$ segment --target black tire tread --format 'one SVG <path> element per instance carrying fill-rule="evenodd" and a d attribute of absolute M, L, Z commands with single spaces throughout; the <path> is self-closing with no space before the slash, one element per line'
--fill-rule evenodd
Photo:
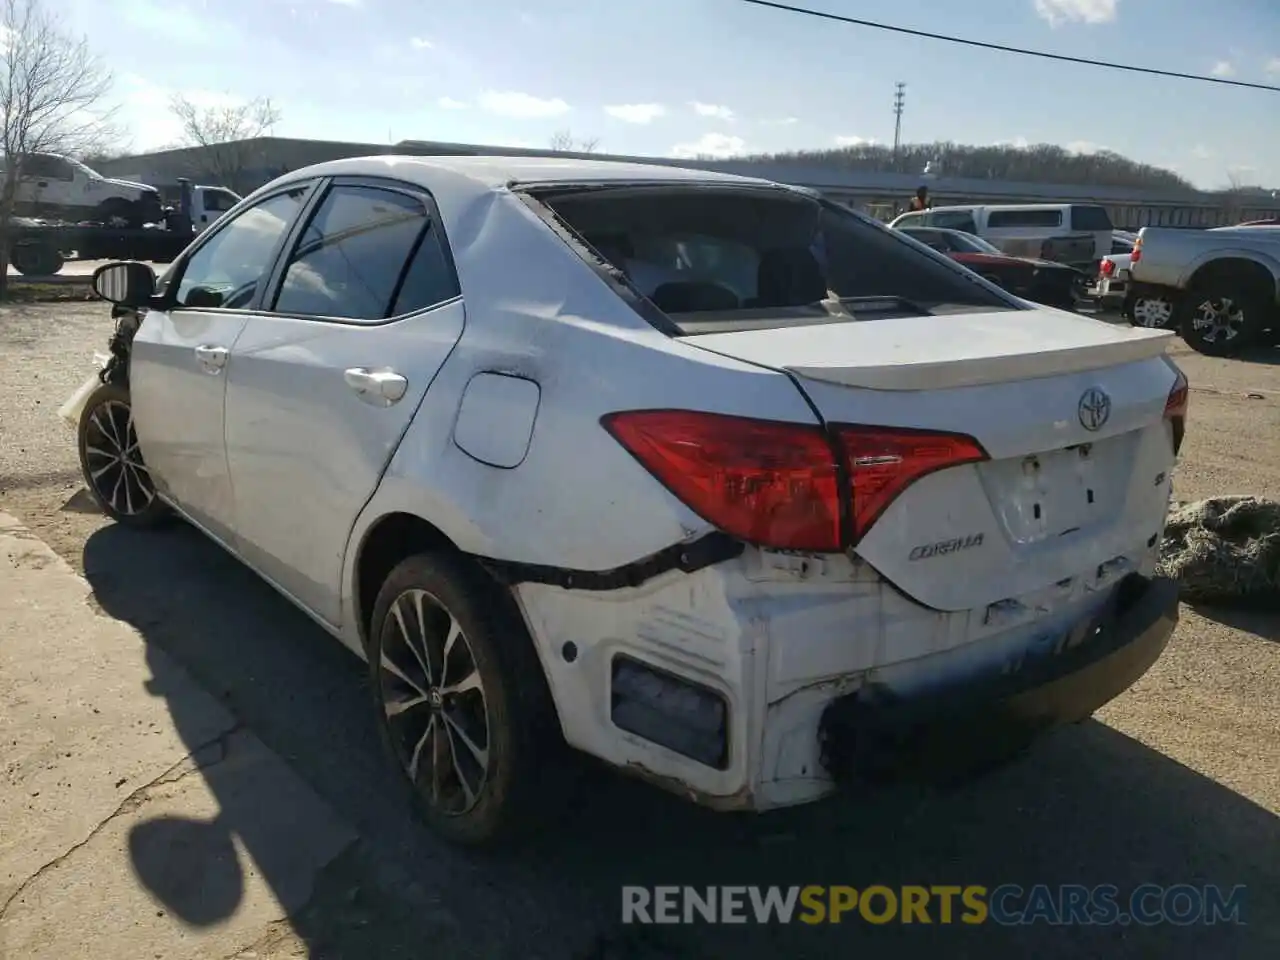
<path fill-rule="evenodd" d="M 368 659 L 369 676 L 379 730 L 389 756 L 399 766 L 382 711 L 378 690 L 381 632 L 395 599 L 409 589 L 424 589 L 436 596 L 459 622 L 478 660 L 488 660 L 499 676 L 483 676 L 489 708 L 491 752 L 501 718 L 506 718 L 508 748 L 499 756 L 506 768 L 489 774 L 496 778 L 502 792 L 496 806 L 484 810 L 485 816 L 448 817 L 434 813 L 405 775 L 402 779 L 421 817 L 442 836 L 459 845 L 488 848 L 509 847 L 530 836 L 535 826 L 551 814 L 558 761 L 566 751 L 543 670 L 526 627 L 513 599 L 478 566 L 461 555 L 440 551 L 409 556 L 393 569 L 377 594 L 370 622 Z M 500 719 L 494 719 L 494 688 Z"/>
<path fill-rule="evenodd" d="M 77 449 L 83 480 L 92 497 L 104 514 L 120 525 L 137 529 L 151 529 L 166 522 L 173 517 L 168 507 L 157 496 L 142 513 L 135 514 L 119 514 L 100 494 L 91 480 L 86 452 L 87 436 L 91 412 L 106 401 L 130 402 L 129 391 L 119 384 L 103 384 L 94 390 L 87 399 L 80 416 L 77 434 Z"/>

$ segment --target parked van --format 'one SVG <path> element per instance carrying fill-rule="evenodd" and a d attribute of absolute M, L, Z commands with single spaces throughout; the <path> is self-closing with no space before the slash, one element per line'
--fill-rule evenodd
<path fill-rule="evenodd" d="M 892 227 L 936 227 L 960 230 L 981 237 L 1011 256 L 1036 258 L 1069 264 L 1094 274 L 1100 260 L 1111 252 L 1114 228 L 1106 209 L 1096 205 L 1063 203 L 1051 204 L 945 206 L 902 214 L 891 222 Z"/>

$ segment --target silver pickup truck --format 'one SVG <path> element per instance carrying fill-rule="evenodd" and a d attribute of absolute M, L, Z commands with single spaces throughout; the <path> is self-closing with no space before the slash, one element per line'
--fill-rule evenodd
<path fill-rule="evenodd" d="M 1140 232 L 1131 257 L 1129 296 L 1166 296 L 1174 303 L 1174 320 L 1183 339 L 1198 352 L 1218 356 L 1230 355 L 1260 342 L 1276 342 L 1280 331 L 1280 226 L 1241 226 L 1204 230 L 1145 227 Z"/>

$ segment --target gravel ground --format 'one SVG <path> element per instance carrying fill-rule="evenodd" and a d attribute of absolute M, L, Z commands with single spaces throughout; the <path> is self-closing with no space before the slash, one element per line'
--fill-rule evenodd
<path fill-rule="evenodd" d="M 109 333 L 108 311 L 100 304 L 0 308 L 0 509 L 18 517 L 91 580 L 100 606 L 165 647 L 354 824 L 364 837 L 359 856 L 336 866 L 310 911 L 259 948 L 258 956 L 411 957 L 427 941 L 440 956 L 589 957 L 827 956 L 872 946 L 904 955 L 1191 957 L 1280 955 L 1280 617 L 1187 609 L 1170 649 L 1138 685 L 1079 728 L 1054 735 L 1024 762 L 949 794 L 901 793 L 753 818 L 717 817 L 613 776 L 594 779 L 589 801 L 530 857 L 491 863 L 455 854 L 413 825 L 377 750 L 355 661 L 233 561 L 184 528 L 140 538 L 103 523 L 81 489 L 72 436 L 54 411 L 88 374 Z M 1248 885 L 1248 928 L 974 928 L 847 925 L 814 929 L 665 928 L 651 944 L 630 928 L 613 940 L 620 883 L 1115 883 L 1123 889 L 1147 882 Z M 1172 351 L 1193 384 L 1187 440 L 1174 485 L 1180 500 L 1240 492 L 1280 498 L 1280 352 L 1242 362 L 1204 359 L 1178 344 Z"/>

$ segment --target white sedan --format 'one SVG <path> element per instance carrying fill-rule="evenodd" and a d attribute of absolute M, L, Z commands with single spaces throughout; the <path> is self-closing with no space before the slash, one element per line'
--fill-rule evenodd
<path fill-rule="evenodd" d="M 102 267 L 94 286 L 118 308 L 111 360 L 82 400 L 78 437 L 85 481 L 117 522 L 146 527 L 177 514 L 223 545 L 368 663 L 380 729 L 429 823 L 454 842 L 497 842 L 555 793 L 555 759 L 566 744 L 718 809 L 762 809 L 811 801 L 845 784 L 1002 756 L 1047 726 L 1081 720 L 1141 677 L 1162 651 L 1177 619 L 1176 587 L 1154 573 L 1186 407 L 1186 381 L 1163 353 L 1171 337 L 1025 304 L 915 241 L 800 188 L 673 167 L 546 159 L 378 157 L 334 162 L 290 173 L 245 199 L 193 243 L 161 279 L 136 262 Z"/>

